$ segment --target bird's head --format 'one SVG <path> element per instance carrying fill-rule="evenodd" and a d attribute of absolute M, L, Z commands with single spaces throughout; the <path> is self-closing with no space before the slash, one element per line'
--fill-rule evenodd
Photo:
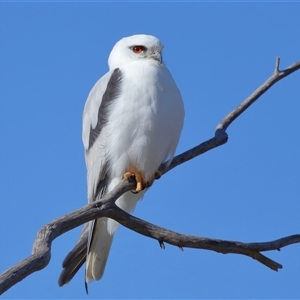
<path fill-rule="evenodd" d="M 114 69 L 140 59 L 154 60 L 157 63 L 162 64 L 162 54 L 163 44 L 156 37 L 149 35 L 140 34 L 126 37 L 117 42 L 113 48 L 111 52 L 108 60 L 109 68 Z"/>

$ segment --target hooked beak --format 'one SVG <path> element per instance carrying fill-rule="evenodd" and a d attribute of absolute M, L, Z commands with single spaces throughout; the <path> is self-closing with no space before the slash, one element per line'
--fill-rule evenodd
<path fill-rule="evenodd" d="M 162 64 L 162 56 L 160 52 L 154 51 L 156 52 L 151 53 L 148 57 L 148 58 L 153 59 L 157 61 L 161 64 Z"/>

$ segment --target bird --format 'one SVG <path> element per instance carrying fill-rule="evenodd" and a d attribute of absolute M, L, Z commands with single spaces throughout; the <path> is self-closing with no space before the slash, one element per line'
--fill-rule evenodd
<path fill-rule="evenodd" d="M 183 127 L 185 112 L 181 94 L 170 72 L 164 64 L 162 56 L 163 44 L 156 36 L 143 34 L 138 34 L 122 38 L 116 43 L 111 52 L 108 59 L 109 71 L 97 81 L 89 94 L 84 107 L 82 134 L 87 172 L 87 192 L 88 202 L 92 203 L 98 197 L 102 197 L 115 188 L 124 178 L 135 177 L 136 183 L 135 190 L 127 192 L 117 199 L 116 205 L 128 213 L 132 213 L 137 203 L 144 195 L 148 187 L 153 183 L 154 179 L 160 176 L 159 166 L 164 162 L 171 163 L 175 153 Z M 117 222 L 111 219 L 103 217 L 85 224 L 77 243 L 63 261 L 63 269 L 58 280 L 59 286 L 63 286 L 70 281 L 85 262 L 85 285 L 91 282 L 102 278 L 115 232 L 118 226 Z"/>

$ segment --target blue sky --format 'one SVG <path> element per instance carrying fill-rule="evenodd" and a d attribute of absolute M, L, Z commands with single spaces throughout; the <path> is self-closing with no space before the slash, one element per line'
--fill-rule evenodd
<path fill-rule="evenodd" d="M 0 258 L 0 273 L 29 255 L 38 229 L 50 221 L 86 204 L 86 178 L 81 133 L 81 117 L 85 100 L 92 86 L 107 70 L 107 59 L 113 45 L 122 37 L 140 33 L 156 35 L 165 45 L 164 60 L 174 77 L 183 95 L 186 113 L 185 123 L 177 153 L 184 151 L 211 137 L 218 122 L 273 73 L 276 55 L 281 57 L 281 69 L 300 59 L 299 18 L 300 3 L 90 3 L 0 3 L 0 86 L 0 150 L 1 180 L 0 229 L 1 237 Z M 299 232 L 300 190 L 299 179 L 300 75 L 298 71 L 277 84 L 228 128 L 229 140 L 227 144 L 177 168 L 156 182 L 135 211 L 134 215 L 156 224 L 182 233 L 247 242 L 267 241 Z M 62 260 L 75 243 L 81 229 L 78 228 L 54 240 L 51 261 L 47 268 L 33 274 L 9 290 L 3 297 L 10 298 L 254 298 L 298 298 L 300 294 L 300 245 L 294 245 L 266 254 L 285 266 L 277 273 L 247 257 L 229 254 L 225 255 L 202 250 L 185 249 L 183 253 L 175 247 L 166 244 L 166 250 L 161 250 L 157 242 L 121 227 L 114 241 L 103 280 L 89 285 L 90 295 L 85 294 L 82 269 L 70 284 L 60 289 L 57 284 Z"/>

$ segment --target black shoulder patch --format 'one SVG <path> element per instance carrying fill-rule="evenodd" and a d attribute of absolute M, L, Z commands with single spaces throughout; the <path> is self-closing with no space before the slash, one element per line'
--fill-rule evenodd
<path fill-rule="evenodd" d="M 100 134 L 103 127 L 107 122 L 108 120 L 108 108 L 109 106 L 112 102 L 114 100 L 119 96 L 120 92 L 120 86 L 122 78 L 121 70 L 118 68 L 113 72 L 109 81 L 105 92 L 102 98 L 102 101 L 98 111 L 98 121 L 96 126 L 94 129 L 90 128 L 89 145 L 89 149 L 92 147 L 96 139 Z"/>

